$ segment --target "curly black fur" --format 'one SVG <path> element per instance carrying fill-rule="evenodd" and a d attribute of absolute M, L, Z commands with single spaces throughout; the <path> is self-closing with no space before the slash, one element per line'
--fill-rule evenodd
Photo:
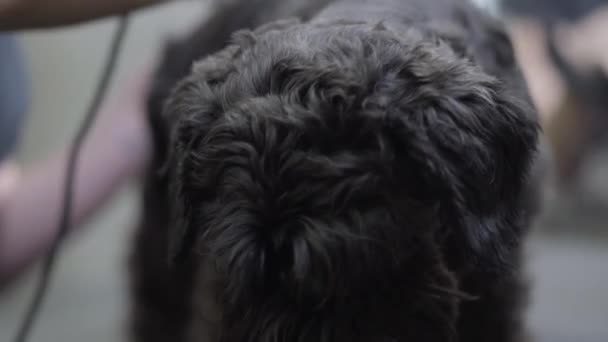
<path fill-rule="evenodd" d="M 232 31 L 265 23 L 273 14 L 257 15 L 256 1 L 238 11 L 237 19 L 224 23 L 233 4 L 227 6 L 183 44 L 171 47 L 151 99 L 151 114 L 157 142 L 157 167 L 163 167 L 164 173 L 150 175 L 146 196 L 146 212 L 135 253 L 136 337 L 142 341 L 220 341 L 224 342 L 325 341 L 516 341 L 522 339 L 521 306 L 524 293 L 521 282 L 520 250 L 532 216 L 528 176 L 538 141 L 538 125 L 507 37 L 499 24 L 463 0 L 407 0 L 357 1 L 335 1 L 309 21 L 288 20 L 269 23 L 253 31 L 238 31 L 223 49 L 216 44 Z M 205 56 L 169 95 L 168 89 L 187 73 L 184 65 Z M 300 7 L 298 14 L 314 14 L 317 5 Z M 159 108 L 166 97 L 168 102 L 162 115 Z"/>

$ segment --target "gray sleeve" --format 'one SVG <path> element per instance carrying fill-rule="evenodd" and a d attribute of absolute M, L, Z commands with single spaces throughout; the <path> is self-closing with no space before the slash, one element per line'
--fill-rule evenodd
<path fill-rule="evenodd" d="M 28 109 L 29 97 L 29 90 L 28 77 L 25 62 L 19 44 L 14 36 L 6 34 L 0 34 L 0 161 L 6 158 L 14 152 L 20 136 L 25 116 Z"/>

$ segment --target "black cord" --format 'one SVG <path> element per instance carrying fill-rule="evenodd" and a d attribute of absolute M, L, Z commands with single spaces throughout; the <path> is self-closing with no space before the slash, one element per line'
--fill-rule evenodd
<path fill-rule="evenodd" d="M 90 104 L 86 116 L 77 133 L 71 146 L 66 172 L 65 186 L 63 196 L 63 206 L 59 223 L 59 230 L 44 260 L 39 281 L 35 290 L 34 295 L 13 342 L 26 342 L 42 307 L 42 303 L 48 290 L 51 276 L 55 266 L 58 253 L 64 240 L 68 233 L 72 214 L 73 190 L 78 158 L 83 142 L 94 121 L 100 105 L 105 96 L 112 75 L 115 68 L 120 50 L 128 26 L 129 18 L 125 13 L 120 19 L 117 29 L 114 34 L 108 57 L 99 82 L 96 89 L 93 100 Z"/>

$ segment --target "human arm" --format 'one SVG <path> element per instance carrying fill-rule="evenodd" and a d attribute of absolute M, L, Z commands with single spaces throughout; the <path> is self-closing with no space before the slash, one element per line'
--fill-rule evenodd
<path fill-rule="evenodd" d="M 151 153 L 151 143 L 143 104 L 145 85 L 144 80 L 137 80 L 128 90 L 109 102 L 100 110 L 98 119 L 83 145 L 79 158 L 74 187 L 74 196 L 72 212 L 72 226 L 75 230 L 100 207 L 123 184 L 133 176 L 138 175 L 146 166 Z M 7 187 L 11 193 L 0 197 L 0 269 L 0 284 L 14 277 L 45 253 L 56 235 L 63 203 L 64 183 L 69 146 L 46 160 L 28 167 L 17 181 Z"/>
<path fill-rule="evenodd" d="M 74 24 L 85 21 L 123 13 L 140 8 L 157 4 L 165 1 L 163 0 L 0 0 L 0 31 L 29 29 L 30 28 L 40 28 Z"/>

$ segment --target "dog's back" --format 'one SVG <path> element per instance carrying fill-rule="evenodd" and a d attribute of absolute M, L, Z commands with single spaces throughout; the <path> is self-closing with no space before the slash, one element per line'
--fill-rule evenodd
<path fill-rule="evenodd" d="M 173 267 L 168 267 L 171 217 L 167 209 L 173 206 L 167 175 L 158 171 L 163 168 L 170 153 L 170 135 L 173 124 L 162 113 L 163 105 L 175 84 L 190 73 L 192 63 L 224 48 L 235 30 L 254 28 L 277 19 L 294 16 L 317 23 L 341 21 L 356 22 L 376 22 L 381 26 L 397 25 L 405 32 L 414 27 L 422 34 L 440 35 L 461 57 L 472 59 L 488 74 L 498 78 L 504 83 L 509 95 L 529 104 L 526 86 L 515 62 L 509 40 L 499 23 L 468 4 L 467 0 L 319 0 L 311 1 L 258 0 L 245 2 L 237 1 L 227 2 L 218 7 L 218 11 L 189 36 L 170 45 L 158 70 L 156 81 L 150 96 L 149 109 L 156 145 L 156 157 L 147 179 L 144 197 L 144 217 L 138 234 L 133 260 L 134 270 L 133 293 L 135 298 L 134 333 L 137 341 L 218 341 L 222 310 L 214 299 L 215 266 L 213 260 L 205 259 L 208 264 L 196 265 L 187 261 Z M 485 274 L 472 272 L 460 279 L 453 279 L 451 272 L 428 275 L 437 278 L 432 280 L 446 288 L 429 289 L 431 296 L 455 298 L 434 314 L 436 318 L 421 316 L 412 322 L 403 322 L 404 329 L 411 329 L 410 338 L 428 341 L 452 341 L 459 337 L 463 341 L 515 341 L 522 329 L 519 320 L 520 305 L 518 260 L 509 260 L 513 267 L 511 276 L 488 279 Z M 367 324 L 380 326 L 389 322 L 399 322 L 402 307 L 387 308 L 384 312 L 361 313 L 362 317 L 376 317 Z M 244 317 L 252 313 L 242 312 L 243 320 L 260 323 L 255 328 L 261 336 L 278 338 L 280 334 L 261 335 L 260 331 L 271 327 L 283 317 Z M 484 297 L 477 301 L 462 303 L 459 308 L 451 307 L 463 297 L 458 293 L 448 293 L 461 282 L 461 289 Z M 454 320 L 460 311 L 459 321 L 448 323 L 449 329 L 440 331 L 433 321 Z M 435 267 L 424 263 L 439 263 L 432 254 L 417 267 Z M 338 330 L 350 330 L 353 339 L 362 328 L 341 326 Z M 243 339 L 248 333 L 234 332 L 243 341 L 257 341 L 254 336 Z M 312 330 L 299 336 L 316 336 Z M 339 324 L 328 320 L 319 325 Z M 304 327 L 296 323 L 287 323 L 294 324 L 292 330 Z M 331 341 L 346 341 L 325 335 Z M 455 261 L 460 251 L 453 251 Z M 536 113 L 530 110 L 531 122 Z M 342 260 L 347 263 L 365 260 Z M 425 300 L 413 300 L 424 305 Z M 313 309 L 308 315 L 316 315 Z M 345 312 L 344 317 L 354 314 Z M 261 338 L 260 342 L 271 342 Z M 237 340 L 220 340 L 230 342 Z"/>

